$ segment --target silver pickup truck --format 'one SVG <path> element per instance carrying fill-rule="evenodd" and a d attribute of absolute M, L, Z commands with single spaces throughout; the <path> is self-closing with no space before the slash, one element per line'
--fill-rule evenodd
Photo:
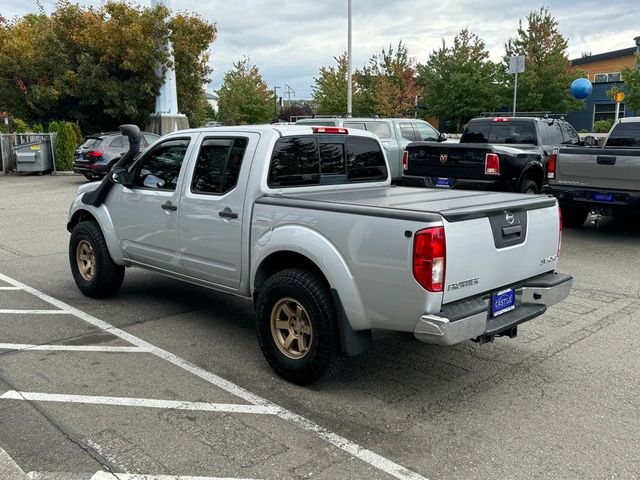
<path fill-rule="evenodd" d="M 640 117 L 629 117 L 621 119 L 614 124 L 607 137 L 603 146 L 577 147 L 561 147 L 552 156 L 547 165 L 548 191 L 557 197 L 561 206 L 564 224 L 569 227 L 579 227 L 583 225 L 590 211 L 594 210 L 601 214 L 608 215 L 640 214 Z"/>
<path fill-rule="evenodd" d="M 258 339 L 265 356 L 278 375 L 298 384 L 310 383 L 324 374 L 338 354 L 357 355 L 369 346 L 372 328 L 411 332 L 423 342 L 449 345 L 472 339 L 484 343 L 498 336 L 516 336 L 518 325 L 539 315 L 568 295 L 573 281 L 570 275 L 555 273 L 560 246 L 561 224 L 555 197 L 488 192 L 426 190 L 391 186 L 388 165 L 379 139 L 367 131 L 337 127 L 284 126 L 250 126 L 187 130 L 167 135 L 137 156 L 138 130 L 134 125 L 120 127 L 129 137 L 131 148 L 102 182 L 82 185 L 70 209 L 67 228 L 71 233 L 69 249 L 70 266 L 77 286 L 87 296 L 104 297 L 115 294 L 123 282 L 125 267 L 140 266 L 188 282 L 254 300 Z"/>

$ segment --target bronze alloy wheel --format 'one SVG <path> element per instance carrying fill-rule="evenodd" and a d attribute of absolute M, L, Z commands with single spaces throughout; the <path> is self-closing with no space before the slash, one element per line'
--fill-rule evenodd
<path fill-rule="evenodd" d="M 279 300 L 272 309 L 270 322 L 272 335 L 276 345 L 281 352 L 290 359 L 302 359 L 309 351 L 313 337 L 313 330 L 307 313 L 304 307 L 296 300 L 290 297 L 286 297 Z"/>
<path fill-rule="evenodd" d="M 90 282 L 95 278 L 96 272 L 96 258 L 91 244 L 87 240 L 82 240 L 77 244 L 76 255 L 76 260 L 80 274 L 84 280 Z"/>

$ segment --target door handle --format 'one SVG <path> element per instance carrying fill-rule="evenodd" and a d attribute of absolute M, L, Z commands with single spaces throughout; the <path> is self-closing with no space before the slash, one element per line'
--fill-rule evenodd
<path fill-rule="evenodd" d="M 219 216 L 225 218 L 233 219 L 237 219 L 238 217 L 238 213 L 232 212 L 230 208 L 228 207 L 227 207 L 221 211 L 219 211 Z"/>
<path fill-rule="evenodd" d="M 616 161 L 616 157 L 606 156 L 597 156 L 597 164 L 604 165 L 615 165 Z"/>
<path fill-rule="evenodd" d="M 178 210 L 177 209 L 177 205 L 173 205 L 171 201 L 166 201 L 165 203 L 161 205 L 161 208 L 165 210 L 174 211 Z"/>

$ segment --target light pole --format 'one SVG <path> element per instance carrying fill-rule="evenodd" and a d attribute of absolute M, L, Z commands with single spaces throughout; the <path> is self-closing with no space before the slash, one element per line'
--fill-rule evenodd
<path fill-rule="evenodd" d="M 348 118 L 352 117 L 352 0 L 348 0 L 348 45 L 347 51 L 348 58 L 347 71 L 347 116 Z"/>

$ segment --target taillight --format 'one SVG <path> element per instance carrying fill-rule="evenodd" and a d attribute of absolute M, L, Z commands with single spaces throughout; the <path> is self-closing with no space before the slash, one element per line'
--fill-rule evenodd
<path fill-rule="evenodd" d="M 88 157 L 90 157 L 95 158 L 100 157 L 103 155 L 103 151 L 92 150 L 86 153 L 87 158 Z"/>
<path fill-rule="evenodd" d="M 500 160 L 498 155 L 494 153 L 487 153 L 485 157 L 485 175 L 500 175 Z"/>
<path fill-rule="evenodd" d="M 420 285 L 428 291 L 433 292 L 442 292 L 445 278 L 446 256 L 446 245 L 444 227 L 441 226 L 424 229 L 419 231 L 415 234 L 413 257 L 413 271 L 414 277 Z"/>
<path fill-rule="evenodd" d="M 348 134 L 348 129 L 340 127 L 312 127 L 313 133 L 335 134 Z"/>
<path fill-rule="evenodd" d="M 557 153 L 555 152 L 553 153 L 552 153 L 547 164 L 547 178 L 550 179 L 555 179 L 556 173 Z"/>
<path fill-rule="evenodd" d="M 403 151 L 402 159 L 402 163 L 403 171 L 404 171 L 408 170 L 408 166 L 409 156 L 407 149 Z"/>
<path fill-rule="evenodd" d="M 559 228 L 559 235 L 558 246 L 557 255 L 558 259 L 560 257 L 562 241 L 562 235 L 563 227 L 562 212 L 559 206 L 558 207 Z"/>

